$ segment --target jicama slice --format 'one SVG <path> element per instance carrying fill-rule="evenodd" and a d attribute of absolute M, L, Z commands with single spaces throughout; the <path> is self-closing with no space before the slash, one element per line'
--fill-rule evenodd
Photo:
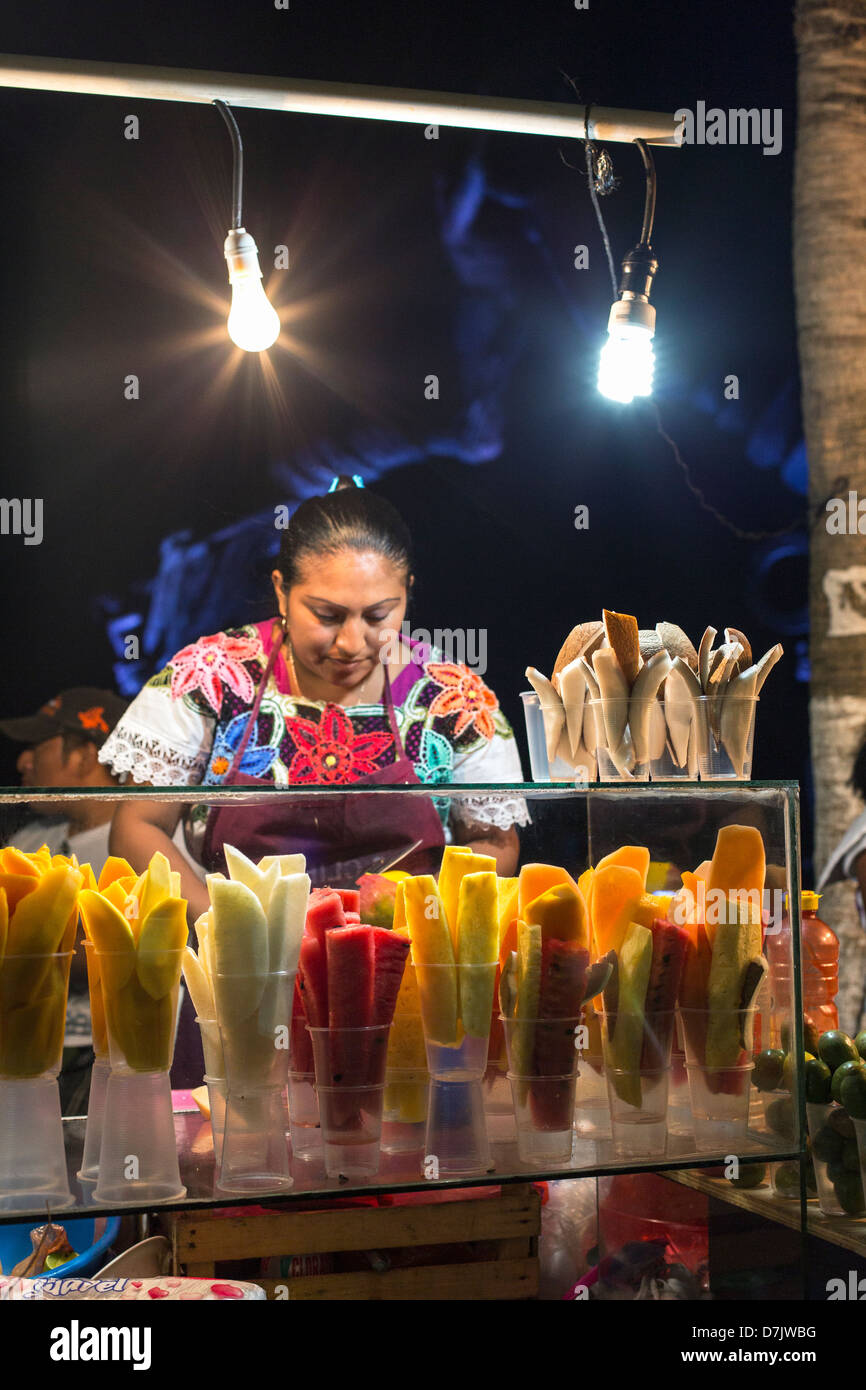
<path fill-rule="evenodd" d="M 194 950 L 188 945 L 184 950 L 182 966 L 184 978 L 197 1016 L 203 1020 L 211 1020 L 215 1017 L 213 997 L 210 981 Z"/>
<path fill-rule="evenodd" d="M 278 877 L 270 896 L 267 911 L 270 971 L 297 971 L 298 961 L 310 889 L 310 878 L 305 872 Z"/>
<path fill-rule="evenodd" d="M 581 745 L 584 717 L 584 708 L 587 686 L 586 676 L 579 657 L 563 668 L 559 675 L 559 691 L 565 712 L 567 733 L 572 757 L 576 758 Z"/>
<path fill-rule="evenodd" d="M 300 853 L 270 855 L 262 857 L 258 863 L 259 870 L 265 872 L 269 870 L 272 864 L 276 863 L 280 876 L 288 876 L 306 871 L 306 859 L 304 854 Z"/>
<path fill-rule="evenodd" d="M 426 1034 L 429 1040 L 440 1045 L 452 1046 L 457 1043 L 458 1000 L 454 953 L 450 933 L 436 882 L 431 875 L 420 875 L 402 881 L 403 901 L 417 974 Z M 452 968 L 424 969 L 429 966 L 448 967 Z"/>
<path fill-rule="evenodd" d="M 549 761 L 554 762 L 562 731 L 566 720 L 564 705 L 559 695 L 547 677 L 533 667 L 526 667 L 525 675 L 538 695 L 544 723 L 546 748 Z"/>
<path fill-rule="evenodd" d="M 236 1021 L 248 1018 L 257 1009 L 265 987 L 270 965 L 269 939 L 267 919 L 258 899 L 251 889 L 239 882 L 217 880 L 210 883 L 213 922 L 210 939 L 214 969 L 213 986 L 218 1015 L 221 1020 Z"/>
<path fill-rule="evenodd" d="M 277 861 L 272 862 L 266 870 L 258 866 L 231 845 L 226 845 L 224 850 L 227 868 L 231 879 L 244 884 L 255 893 L 266 913 L 272 891 L 281 872 Z"/>

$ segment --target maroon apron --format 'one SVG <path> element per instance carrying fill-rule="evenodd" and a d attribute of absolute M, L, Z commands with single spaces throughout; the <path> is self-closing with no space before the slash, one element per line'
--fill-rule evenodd
<path fill-rule="evenodd" d="M 203 844 L 203 863 L 207 869 L 225 871 L 224 845 L 231 844 L 255 861 L 268 854 L 303 853 L 313 886 L 353 887 L 361 874 L 378 870 L 399 859 L 399 868 L 416 874 L 435 870 L 444 841 L 443 825 L 431 797 L 390 792 L 366 795 L 352 789 L 362 786 L 373 789 L 398 784 L 422 785 L 402 744 L 397 726 L 387 665 L 384 672 L 384 704 L 396 752 L 395 762 L 350 784 L 334 784 L 331 793 L 311 796 L 299 789 L 282 791 L 261 780 L 238 772 L 284 637 L 282 630 L 275 641 L 242 738 L 223 785 L 266 789 L 260 805 L 224 804 L 210 808 Z"/>

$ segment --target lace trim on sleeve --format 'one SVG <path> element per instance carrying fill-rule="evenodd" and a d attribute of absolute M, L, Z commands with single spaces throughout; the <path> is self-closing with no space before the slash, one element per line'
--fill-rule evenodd
<path fill-rule="evenodd" d="M 102 751 L 107 755 L 99 760 L 109 762 L 116 774 L 131 773 L 134 782 L 150 782 L 157 786 L 195 785 L 200 783 L 208 764 L 208 753 L 205 749 L 194 756 L 184 753 L 155 736 L 128 729 L 116 728 L 106 741 Z"/>
<path fill-rule="evenodd" d="M 525 826 L 531 823 L 527 805 L 524 798 L 516 795 L 480 794 L 478 795 L 462 795 L 452 801 L 454 815 L 464 829 L 476 826 L 482 827 L 492 825 L 506 831 L 513 825 Z"/>

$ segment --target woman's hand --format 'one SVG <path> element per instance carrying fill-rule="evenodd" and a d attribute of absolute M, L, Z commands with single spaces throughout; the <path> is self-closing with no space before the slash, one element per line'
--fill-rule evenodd
<path fill-rule="evenodd" d="M 495 857 L 497 866 L 497 872 L 500 876 L 509 877 L 514 874 L 519 858 L 520 842 L 514 825 L 507 830 L 501 830 L 494 826 L 482 826 L 476 825 L 462 833 L 459 826 L 455 828 L 455 843 L 459 843 L 475 853 Z"/>
<path fill-rule="evenodd" d="M 162 852 L 168 860 L 172 869 L 180 872 L 182 893 L 188 902 L 188 917 L 193 922 L 209 907 L 209 896 L 206 885 L 195 874 L 186 858 L 180 853 L 172 838 L 184 809 L 183 805 L 175 802 L 165 803 L 135 797 L 120 804 L 113 818 L 110 834 L 109 846 L 111 854 L 126 858 L 138 874 L 144 872 L 155 852 Z"/>

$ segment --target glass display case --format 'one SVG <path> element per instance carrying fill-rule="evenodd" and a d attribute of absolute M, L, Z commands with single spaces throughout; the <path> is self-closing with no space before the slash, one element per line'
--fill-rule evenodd
<path fill-rule="evenodd" d="M 294 1072 L 279 1114 L 269 1120 L 288 1155 L 285 1178 L 271 1188 L 224 1191 L 217 1187 L 212 1124 L 193 1103 L 175 1093 L 173 1123 L 178 1168 L 165 1200 L 113 1201 L 92 1152 L 86 1157 L 87 1115 L 63 1116 L 62 1133 L 69 1199 L 56 1205 L 69 1216 L 259 1204 L 269 1195 L 286 1205 L 318 1198 L 585 1178 L 598 1179 L 598 1264 L 594 1282 L 605 1281 L 616 1246 L 650 1239 L 652 1221 L 664 1223 L 664 1192 L 671 1194 L 668 1226 L 684 1235 L 684 1265 L 695 1264 L 687 1193 L 802 1240 L 807 1211 L 806 1118 L 799 1081 L 804 1045 L 799 983 L 799 834 L 797 785 L 788 783 L 674 784 L 303 788 L 141 788 L 77 791 L 6 790 L 0 794 L 0 845 L 8 845 L 24 822 L 49 815 L 61 826 L 74 800 L 111 809 L 130 799 L 178 809 L 191 833 L 212 807 L 231 804 L 238 848 L 243 851 L 244 816 L 279 825 L 281 806 L 302 806 L 310 818 L 350 798 L 354 823 L 395 823 L 393 808 L 432 797 L 445 825 L 474 825 L 515 823 L 520 841 L 519 864 L 559 865 L 575 880 L 624 846 L 646 846 L 651 864 L 646 886 L 663 912 L 688 873 L 709 861 L 723 826 L 751 826 L 760 833 L 768 869 L 760 905 L 733 922 L 777 935 L 774 975 L 762 973 L 728 1022 L 703 1018 L 663 991 L 654 975 L 646 987 L 656 1010 L 655 1034 L 667 1033 L 663 1054 L 632 1047 L 628 1066 L 625 974 L 618 1000 L 606 987 L 573 1028 L 576 1059 L 571 1092 L 543 1093 L 538 1077 L 516 1080 L 495 1014 L 470 1123 L 481 1128 L 481 1164 L 448 1164 L 446 1151 L 452 1126 L 466 1122 L 467 1096 L 448 1095 L 433 1153 L 429 1114 L 389 1114 L 387 1102 L 381 1156 L 375 1172 L 328 1175 L 317 1133 L 314 1082 L 303 1088 Z M 332 887 L 352 888 L 360 875 L 396 867 L 413 846 L 392 832 L 388 844 L 369 843 L 321 870 Z M 0 1181 L 0 1222 L 45 1216 L 45 1196 L 9 1198 Z M 735 1059 L 712 1067 L 705 1037 L 720 1026 L 736 1029 Z M 567 1144 L 562 1149 L 562 1127 L 538 1118 L 562 1107 L 569 1106 Z M 776 1076 L 754 1061 L 770 1049 L 786 1060 Z M 657 1176 L 654 1203 L 626 1175 Z M 767 1296 L 798 1296 L 770 1283 Z M 213 1118 L 218 1122 L 219 1092 L 211 1088 Z M 0 1083 L 8 1091 L 17 1083 L 7 1075 Z M 14 895 L 13 873 L 1 879 Z M 612 1040 L 618 1009 L 619 1047 Z M 521 1129 L 531 1108 L 530 1136 Z M 0 1030 L 10 1028 L 8 1006 Z"/>

